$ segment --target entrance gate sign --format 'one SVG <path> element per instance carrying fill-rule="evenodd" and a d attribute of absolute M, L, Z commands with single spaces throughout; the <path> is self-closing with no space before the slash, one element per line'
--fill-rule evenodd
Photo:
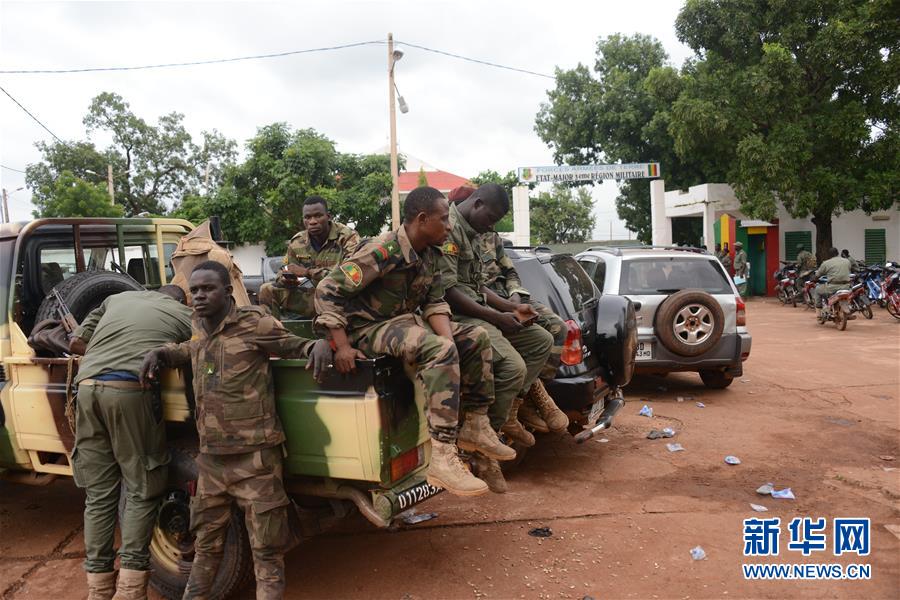
<path fill-rule="evenodd" d="M 518 167 L 518 178 L 520 183 L 538 183 L 549 182 L 553 183 L 579 181 L 614 180 L 619 181 L 628 179 L 655 178 L 660 177 L 660 163 L 605 164 L 591 165 L 564 165 L 529 167 Z"/>

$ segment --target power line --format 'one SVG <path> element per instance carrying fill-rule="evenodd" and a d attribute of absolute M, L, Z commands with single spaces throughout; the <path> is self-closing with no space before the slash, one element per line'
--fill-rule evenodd
<path fill-rule="evenodd" d="M 483 65 L 522 73 L 555 80 L 555 76 L 510 66 L 503 65 L 488 61 L 473 58 L 445 51 L 435 49 L 397 40 L 396 44 L 419 49 L 425 51 Z"/>
<path fill-rule="evenodd" d="M 276 53 L 197 61 L 130 66 L 77 68 L 63 69 L 0 70 L 0 74 L 58 74 L 115 71 L 130 71 L 215 64 L 284 57 L 294 55 L 304 54 L 352 48 L 370 45 L 383 45 L 386 41 L 376 40 L 309 49 L 295 50 Z"/>
<path fill-rule="evenodd" d="M 13 97 L 0 85 L 0 90 L 5 94 L 17 105 L 37 123 L 60 143 L 65 143 L 55 134 L 20 103 Z"/>
<path fill-rule="evenodd" d="M 1 168 L 12 171 L 25 174 L 27 172 L 26 171 L 9 167 L 5 165 L 0 164 L 0 168 Z"/>

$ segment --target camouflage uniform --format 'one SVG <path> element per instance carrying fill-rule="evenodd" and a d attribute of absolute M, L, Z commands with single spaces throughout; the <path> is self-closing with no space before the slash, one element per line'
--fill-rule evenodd
<path fill-rule="evenodd" d="M 514 294 L 519 294 L 523 302 L 531 303 L 540 316 L 535 323 L 553 336 L 554 343 L 546 363 L 538 376 L 545 381 L 553 379 L 560 364 L 560 360 L 567 333 L 565 322 L 542 303 L 530 301 L 530 292 L 523 286 L 511 259 L 505 252 L 501 238 L 497 232 L 489 232 L 479 236 L 474 245 L 481 258 L 484 275 L 484 285 L 502 297 L 507 299 Z"/>
<path fill-rule="evenodd" d="M 802 292 L 804 284 L 816 269 L 817 263 L 815 256 L 810 252 L 804 249 L 799 252 L 796 257 L 796 261 L 798 265 L 798 275 L 795 282 L 795 286 L 798 292 Z"/>
<path fill-rule="evenodd" d="M 200 441 L 197 494 L 191 501 L 191 529 L 195 537 L 195 556 L 184 598 L 204 598 L 208 595 L 221 559 L 233 501 L 243 510 L 254 559 L 257 598 L 281 598 L 284 590 L 284 553 L 295 541 L 288 521 L 291 505 L 282 483 L 282 463 L 284 435 L 276 410 L 269 361 L 270 354 L 286 357 L 308 356 L 314 342 L 294 336 L 261 307 L 237 307 L 233 305 L 230 312 L 213 332 L 207 333 L 198 316 L 193 317 L 193 338 L 188 342 L 163 347 L 162 362 L 170 367 L 192 364 L 197 411 L 196 418 Z"/>
<path fill-rule="evenodd" d="M 423 385 L 428 404 L 428 423 L 431 436 L 441 442 L 452 443 L 456 442 L 460 397 L 462 393 L 467 404 L 481 406 L 491 403 L 494 383 L 491 367 L 490 342 L 486 333 L 477 327 L 451 322 L 452 341 L 435 334 L 426 320 L 433 315 L 450 315 L 450 308 L 443 300 L 444 290 L 436 264 L 440 253 L 436 248 L 427 248 L 420 254 L 413 249 L 405 229 L 402 225 L 398 230 L 385 233 L 363 245 L 338 268 L 331 271 L 318 286 L 316 295 L 317 327 L 344 328 L 351 343 L 369 357 L 387 353 L 415 365 L 417 379 Z"/>
<path fill-rule="evenodd" d="M 266 283 L 261 286 L 259 294 L 259 303 L 269 307 L 274 316 L 281 319 L 282 311 L 288 311 L 306 318 L 312 318 L 315 314 L 314 298 L 315 294 L 315 287 L 329 271 L 354 252 L 359 243 L 359 236 L 355 231 L 342 224 L 332 221 L 327 239 L 317 251 L 305 230 L 298 233 L 290 240 L 284 260 L 284 265 L 295 264 L 308 269 L 308 275 L 311 285 L 296 287 L 286 287 L 283 276 L 279 274 L 274 283 Z"/>
<path fill-rule="evenodd" d="M 539 327 L 526 327 L 516 334 L 505 335 L 495 326 L 480 319 L 464 315 L 454 315 L 454 321 L 482 327 L 488 334 L 492 345 L 494 382 L 494 402 L 490 410 L 491 425 L 497 430 L 506 422 L 514 399 L 530 388 L 546 365 L 554 342 L 552 334 Z M 456 204 L 450 206 L 451 233 L 443 248 L 443 256 L 440 262 L 441 275 L 446 288 L 456 287 L 478 303 L 485 304 L 486 300 L 481 290 L 485 282 L 482 254 L 477 243 L 478 234 L 460 214 Z"/>
<path fill-rule="evenodd" d="M 746 252 L 741 248 L 740 250 L 736 251 L 734 261 L 734 276 L 746 278 L 748 274 L 748 260 Z"/>

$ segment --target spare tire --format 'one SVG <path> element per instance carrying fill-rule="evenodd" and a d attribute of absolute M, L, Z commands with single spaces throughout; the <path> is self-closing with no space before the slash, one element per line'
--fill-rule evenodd
<path fill-rule="evenodd" d="M 611 382 L 622 388 L 630 382 L 634 369 L 637 340 L 637 329 L 635 311 L 631 300 L 623 296 L 603 295 L 599 299 L 596 311 L 596 326 L 597 332 L 595 348 L 604 364 L 610 372 Z"/>
<path fill-rule="evenodd" d="M 705 291 L 688 289 L 677 292 L 665 299 L 657 310 L 655 320 L 655 329 L 658 340 L 672 353 L 687 357 L 697 356 L 711 349 L 721 338 L 724 325 L 724 312 L 714 297 Z"/>
<path fill-rule="evenodd" d="M 126 291 L 140 291 L 144 289 L 137 281 L 123 274 L 105 271 L 85 271 L 74 275 L 60 283 L 54 288 L 62 298 L 77 321 L 81 323 L 88 314 L 102 303 L 109 296 Z M 56 318 L 57 300 L 49 293 L 44 299 L 39 308 L 34 322 Z"/>

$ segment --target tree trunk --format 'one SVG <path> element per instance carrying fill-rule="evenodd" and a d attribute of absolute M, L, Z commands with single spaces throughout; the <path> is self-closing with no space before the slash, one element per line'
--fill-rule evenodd
<path fill-rule="evenodd" d="M 832 215 L 830 211 L 824 215 L 814 214 L 812 221 L 816 227 L 816 239 L 815 250 L 818 263 L 820 263 L 828 258 L 828 250 L 833 247 L 832 234 Z"/>

